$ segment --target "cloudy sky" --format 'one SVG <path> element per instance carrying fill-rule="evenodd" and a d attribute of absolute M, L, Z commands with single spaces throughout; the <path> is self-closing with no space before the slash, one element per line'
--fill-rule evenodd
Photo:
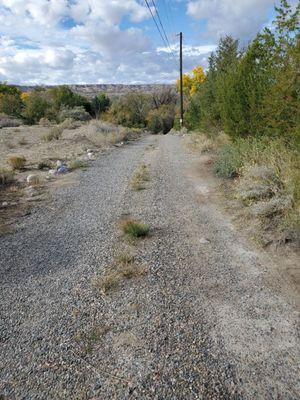
<path fill-rule="evenodd" d="M 154 0 L 148 0 L 152 11 L 157 16 L 154 5 L 155 3 L 172 48 L 172 53 L 167 49 L 159 34 L 144 0 L 0 0 L 0 81 L 19 84 L 103 83 L 157 83 L 174 81 L 178 75 L 178 40 L 176 33 L 184 31 L 184 65 L 187 72 L 194 66 L 200 64 L 205 68 L 208 55 L 215 47 L 219 37 L 227 33 L 239 38 L 244 45 L 264 26 L 269 24 L 273 17 L 274 0 Z"/>

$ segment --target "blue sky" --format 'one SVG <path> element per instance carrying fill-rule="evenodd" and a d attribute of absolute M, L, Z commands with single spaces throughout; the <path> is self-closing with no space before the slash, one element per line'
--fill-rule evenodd
<path fill-rule="evenodd" d="M 197 65 L 207 66 L 207 59 L 211 51 L 215 49 L 220 37 L 225 34 L 230 34 L 241 40 L 242 45 L 247 44 L 259 30 L 270 23 L 274 16 L 274 0 L 154 0 L 169 39 L 174 56 L 169 53 L 159 35 L 144 0 L 0 0 L 0 81 L 21 84 L 103 83 L 155 83 L 172 82 L 178 77 L 178 38 L 174 35 L 182 30 L 184 34 L 184 67 L 187 72 Z M 157 18 L 152 0 L 148 0 L 153 12 Z"/>

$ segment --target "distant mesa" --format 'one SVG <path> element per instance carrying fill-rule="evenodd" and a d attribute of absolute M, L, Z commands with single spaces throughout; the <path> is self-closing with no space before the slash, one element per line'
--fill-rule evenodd
<path fill-rule="evenodd" d="M 119 84 L 88 84 L 84 85 L 68 85 L 74 92 L 85 96 L 91 98 L 98 94 L 99 92 L 103 92 L 111 96 L 118 96 L 134 92 L 152 93 L 156 91 L 161 89 L 175 87 L 174 85 L 168 84 L 135 84 L 131 85 Z M 37 86 L 17 86 L 23 92 L 31 92 Z M 44 85 L 43 87 L 46 89 L 53 87 L 53 86 Z"/>

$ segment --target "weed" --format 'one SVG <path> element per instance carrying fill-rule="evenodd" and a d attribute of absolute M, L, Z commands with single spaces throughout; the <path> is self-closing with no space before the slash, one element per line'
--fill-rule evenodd
<path fill-rule="evenodd" d="M 13 142 L 9 141 L 6 141 L 5 144 L 8 149 L 12 149 L 16 147 L 16 146 Z"/>
<path fill-rule="evenodd" d="M 76 121 L 72 118 L 68 118 L 64 120 L 60 125 L 63 129 L 72 130 L 78 128 L 81 124 L 80 122 Z"/>
<path fill-rule="evenodd" d="M 95 344 L 101 340 L 110 330 L 110 327 L 105 325 L 94 325 L 90 331 L 86 332 L 85 331 L 79 332 L 75 335 L 75 341 L 80 344 L 83 344 L 83 347 L 86 353 L 91 353 Z"/>
<path fill-rule="evenodd" d="M 13 182 L 14 175 L 12 171 L 5 169 L 1 168 L 0 171 L 0 186 L 3 186 L 12 182 Z"/>
<path fill-rule="evenodd" d="M 127 265 L 125 264 L 130 264 L 134 262 L 134 256 L 131 255 L 126 253 L 122 253 L 118 255 L 116 259 L 117 263 Z"/>
<path fill-rule="evenodd" d="M 131 278 L 142 276 L 146 274 L 146 269 L 138 266 L 132 262 L 133 263 L 122 264 L 119 268 L 120 273 L 124 278 L 129 279 L 133 279 Z"/>
<path fill-rule="evenodd" d="M 20 170 L 24 168 L 26 161 L 25 157 L 23 156 L 12 156 L 8 158 L 8 163 L 12 168 L 14 170 Z"/>
<path fill-rule="evenodd" d="M 86 170 L 88 166 L 88 165 L 85 161 L 81 160 L 73 160 L 69 162 L 68 161 L 68 166 L 69 170 L 74 170 L 79 169 Z"/>
<path fill-rule="evenodd" d="M 120 283 L 121 277 L 119 273 L 112 271 L 103 277 L 98 277 L 94 279 L 93 285 L 98 289 L 104 294 L 118 287 L 119 283 Z"/>
<path fill-rule="evenodd" d="M 144 275 L 146 273 L 146 269 L 138 266 L 135 262 L 135 258 L 131 255 L 126 253 L 123 253 L 118 256 L 117 255 L 116 261 L 118 264 L 118 271 L 124 278 L 129 279 L 140 276 Z"/>
<path fill-rule="evenodd" d="M 51 126 L 51 123 L 48 118 L 44 117 L 42 117 L 39 121 L 39 125 L 44 127 L 48 127 Z"/>
<path fill-rule="evenodd" d="M 47 169 L 51 169 L 52 167 L 50 162 L 49 162 L 42 161 L 38 163 L 37 168 L 37 169 L 42 170 Z"/>
<path fill-rule="evenodd" d="M 124 233 L 133 238 L 137 238 L 146 237 L 149 233 L 149 227 L 148 225 L 134 220 L 128 219 L 124 221 L 123 221 L 121 226 Z"/>
<path fill-rule="evenodd" d="M 144 164 L 142 164 L 136 171 L 131 182 L 131 186 L 133 190 L 138 191 L 145 189 L 145 182 L 149 181 L 150 179 L 150 175 L 148 169 L 148 167 Z"/>
<path fill-rule="evenodd" d="M 53 127 L 52 127 L 48 133 L 42 136 L 42 138 L 43 140 L 48 142 L 54 140 L 58 140 L 61 138 L 63 131 L 64 130 L 62 126 L 58 125 Z"/>
<path fill-rule="evenodd" d="M 41 180 L 39 176 L 37 175 L 32 175 L 34 174 L 27 176 L 27 183 L 31 186 L 39 186 L 41 184 Z"/>
<path fill-rule="evenodd" d="M 28 141 L 23 137 L 21 138 L 20 138 L 18 142 L 20 144 L 18 145 L 24 146 L 22 145 L 27 145 L 28 143 Z"/>

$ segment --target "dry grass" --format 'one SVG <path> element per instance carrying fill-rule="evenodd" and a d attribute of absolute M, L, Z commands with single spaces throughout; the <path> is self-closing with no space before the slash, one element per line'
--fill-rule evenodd
<path fill-rule="evenodd" d="M 200 132 L 191 132 L 185 137 L 184 142 L 187 147 L 194 151 L 196 151 L 202 154 L 207 153 L 215 153 L 221 147 L 231 142 L 230 141 L 229 137 L 223 132 L 210 136 L 204 133 Z"/>
<path fill-rule="evenodd" d="M 139 266 L 135 263 L 135 259 L 133 255 L 127 253 L 123 253 L 118 255 L 116 259 L 117 265 L 117 270 L 121 275 L 123 277 L 126 279 L 132 279 L 132 278 L 141 276 L 145 275 L 147 271 L 144 267 Z"/>
<path fill-rule="evenodd" d="M 141 238 L 146 237 L 149 233 L 150 229 L 148 225 L 138 221 L 130 219 L 125 219 L 127 220 L 122 221 L 121 226 L 123 233 L 133 238 Z"/>
<path fill-rule="evenodd" d="M 48 127 L 51 126 L 51 123 L 48 118 L 42 117 L 39 122 L 39 126 L 40 125 L 44 127 Z"/>
<path fill-rule="evenodd" d="M 21 170 L 24 168 L 26 161 L 25 157 L 23 156 L 10 156 L 7 161 L 9 165 L 10 165 L 13 170 Z"/>
<path fill-rule="evenodd" d="M 59 140 L 61 137 L 64 129 L 62 126 L 58 125 L 53 127 L 52 127 L 49 132 L 42 136 L 42 139 L 47 142 L 49 142 L 53 140 Z"/>
<path fill-rule="evenodd" d="M 120 253 L 116 258 L 116 262 L 119 264 L 124 264 L 124 265 L 133 263 L 134 261 L 134 256 L 130 254 L 126 253 Z"/>
<path fill-rule="evenodd" d="M 145 164 L 142 164 L 136 171 L 131 181 L 131 186 L 133 190 L 138 191 L 145 189 L 145 183 L 149 181 L 150 180 L 150 176 L 148 168 Z"/>
<path fill-rule="evenodd" d="M 132 129 L 124 128 L 126 127 L 116 126 L 107 122 L 99 120 L 92 120 L 87 127 L 86 138 L 90 141 L 95 145 L 101 147 L 107 147 L 121 142 L 125 142 L 129 140 L 138 138 L 140 134 L 140 131 L 137 132 Z"/>
<path fill-rule="evenodd" d="M 19 145 L 23 146 L 28 144 L 28 141 L 24 138 L 26 137 L 21 137 L 18 142 Z"/>
<path fill-rule="evenodd" d="M 90 353 L 97 342 L 101 341 L 102 338 L 109 332 L 111 328 L 109 326 L 103 325 L 94 325 L 89 331 L 85 331 L 77 332 L 74 338 L 77 343 L 83 347 L 83 349 L 86 353 Z"/>
<path fill-rule="evenodd" d="M 8 184 L 14 181 L 14 175 L 12 171 L 7 169 L 1 168 L 0 169 L 0 186 L 3 186 Z"/>
<path fill-rule="evenodd" d="M 75 121 L 75 120 L 71 118 L 68 118 L 64 120 L 59 126 L 63 128 L 64 129 L 72 130 L 77 128 L 81 126 L 81 122 L 79 121 Z"/>
<path fill-rule="evenodd" d="M 116 258 L 114 265 L 107 271 L 105 275 L 94 278 L 93 282 L 93 286 L 103 294 L 106 294 L 115 289 L 117 289 L 121 282 L 125 279 L 127 280 L 143 276 L 147 273 L 147 269 L 144 267 L 136 264 L 134 256 L 130 254 L 126 253 L 120 253 Z"/>
<path fill-rule="evenodd" d="M 114 271 L 109 271 L 106 276 L 100 277 L 96 277 L 93 282 L 93 286 L 97 289 L 100 290 L 101 293 L 106 294 L 110 291 L 117 288 L 119 286 L 121 279 L 121 275 L 118 273 Z"/>
<path fill-rule="evenodd" d="M 33 187 L 41 185 L 41 180 L 40 176 L 36 175 L 29 175 L 27 178 L 27 182 L 29 185 Z"/>
<path fill-rule="evenodd" d="M 137 264 L 133 263 L 129 263 L 127 264 L 121 264 L 119 268 L 120 273 L 124 278 L 129 279 L 136 277 L 144 276 L 147 272 L 146 268 L 138 266 Z"/>
<path fill-rule="evenodd" d="M 67 165 L 68 165 L 69 170 L 72 171 L 78 169 L 86 170 L 88 168 L 88 164 L 85 161 L 81 160 L 73 160 L 69 161 Z"/>

